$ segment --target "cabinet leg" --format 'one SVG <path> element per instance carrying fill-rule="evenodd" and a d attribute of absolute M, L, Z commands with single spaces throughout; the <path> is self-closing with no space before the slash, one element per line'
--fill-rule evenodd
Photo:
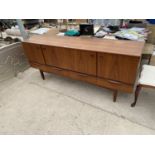
<path fill-rule="evenodd" d="M 40 73 L 43 80 L 45 80 L 45 77 L 43 71 L 40 70 Z"/>
<path fill-rule="evenodd" d="M 141 85 L 137 85 L 135 92 L 135 96 L 134 101 L 131 105 L 131 107 L 134 107 L 136 104 L 139 94 L 139 93 L 141 89 Z"/>
<path fill-rule="evenodd" d="M 117 98 L 118 92 L 117 90 L 114 90 L 113 95 L 113 102 L 116 102 Z"/>
<path fill-rule="evenodd" d="M 149 56 L 148 64 L 149 66 L 152 56 L 152 55 Z"/>

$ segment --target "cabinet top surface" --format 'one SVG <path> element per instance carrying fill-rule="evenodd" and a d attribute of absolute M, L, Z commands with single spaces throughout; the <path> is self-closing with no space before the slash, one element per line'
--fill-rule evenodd
<path fill-rule="evenodd" d="M 42 45 L 52 46 L 61 47 L 67 48 L 84 50 L 91 51 L 107 53 L 117 54 L 133 56 L 137 56 L 140 57 L 142 53 L 142 52 L 145 42 L 132 41 L 120 40 L 101 39 L 97 38 L 84 36 L 85 37 L 76 37 L 58 36 L 48 36 L 44 35 L 40 36 L 39 35 L 37 36 L 33 36 L 23 42 L 28 43 L 32 43 Z"/>

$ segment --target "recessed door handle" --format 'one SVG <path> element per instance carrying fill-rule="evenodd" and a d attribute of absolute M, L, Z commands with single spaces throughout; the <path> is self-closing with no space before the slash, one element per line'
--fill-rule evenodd
<path fill-rule="evenodd" d="M 63 71 L 63 69 L 55 68 L 54 69 L 54 70 L 61 71 Z"/>
<path fill-rule="evenodd" d="M 121 82 L 116 81 L 112 80 L 108 80 L 109 83 L 117 84 L 121 84 Z"/>
<path fill-rule="evenodd" d="M 79 74 L 81 73 L 77 74 L 82 77 L 88 77 L 88 75 L 84 74 Z"/>

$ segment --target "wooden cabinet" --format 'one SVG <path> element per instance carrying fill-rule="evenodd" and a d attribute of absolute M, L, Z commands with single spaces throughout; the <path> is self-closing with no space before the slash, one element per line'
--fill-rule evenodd
<path fill-rule="evenodd" d="M 78 72 L 84 73 L 86 74 L 95 75 L 96 77 L 96 52 L 91 52 L 79 50 L 72 49 L 66 48 L 55 47 L 49 46 L 41 46 L 45 59 L 46 64 L 49 65 L 62 68 L 65 69 L 72 70 Z"/>
<path fill-rule="evenodd" d="M 129 84 L 133 84 L 135 83 L 136 73 L 137 75 L 137 70 L 139 62 L 139 57 L 126 56 L 122 55 L 109 54 L 103 53 L 98 53 L 97 71 L 97 76 L 99 77 L 108 79 L 120 82 L 123 82 Z"/>
<path fill-rule="evenodd" d="M 23 43 L 23 47 L 26 55 L 27 56 L 29 61 L 32 62 L 36 62 L 41 64 L 45 64 L 44 58 L 42 52 L 41 47 L 40 49 L 40 45 L 28 43 Z"/>
<path fill-rule="evenodd" d="M 88 38 L 78 37 L 51 37 L 43 35 L 44 36 L 34 36 L 23 42 L 23 45 L 25 52 L 32 67 L 39 69 L 44 80 L 43 72 L 49 72 L 67 77 L 74 79 L 83 81 L 91 83 L 96 85 L 114 90 L 114 102 L 116 99 L 117 90 L 132 93 L 134 87 L 139 65 L 139 63 L 144 44 L 143 42 L 127 41 L 112 40 L 104 39 Z"/>
<path fill-rule="evenodd" d="M 29 43 L 22 43 L 26 54 L 30 62 L 32 67 L 39 68 L 43 71 L 52 72 L 57 74 L 84 81 L 96 84 L 100 86 L 104 86 L 111 89 L 124 91 L 128 92 L 132 92 L 135 81 L 140 57 L 130 56 L 124 55 L 112 54 L 100 52 L 89 51 L 69 48 L 59 47 L 54 46 L 40 45 Z"/>

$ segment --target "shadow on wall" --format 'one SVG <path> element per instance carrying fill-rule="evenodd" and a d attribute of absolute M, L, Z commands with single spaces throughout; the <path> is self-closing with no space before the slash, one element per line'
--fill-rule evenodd
<path fill-rule="evenodd" d="M 28 68 L 30 67 L 27 59 L 24 53 L 21 43 L 13 43 L 15 44 L 8 45 L 2 48 L 0 48 L 0 82 L 1 82 L 5 80 L 9 79 L 15 76 L 20 72 L 22 72 Z"/>

